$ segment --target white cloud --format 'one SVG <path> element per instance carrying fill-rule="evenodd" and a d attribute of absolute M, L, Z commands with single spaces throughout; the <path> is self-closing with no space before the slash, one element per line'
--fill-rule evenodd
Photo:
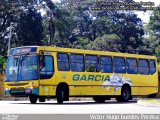
<path fill-rule="evenodd" d="M 138 12 L 134 12 L 138 15 L 138 17 L 142 19 L 144 23 L 148 23 L 149 21 L 150 15 L 152 12 L 153 11 L 148 11 L 144 12 L 140 11 L 136 11 Z M 141 2 L 139 1 L 148 2 L 154 2 L 155 6 L 156 6 L 160 5 L 160 0 L 133 0 L 136 2 Z"/>
<path fill-rule="evenodd" d="M 51 0 L 54 2 L 60 2 L 60 0 Z"/>

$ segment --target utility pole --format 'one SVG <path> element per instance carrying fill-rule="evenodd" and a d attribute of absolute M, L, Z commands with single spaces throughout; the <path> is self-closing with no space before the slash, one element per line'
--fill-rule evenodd
<path fill-rule="evenodd" d="M 9 33 L 8 46 L 8 55 L 9 53 L 10 47 L 12 35 L 13 24 L 15 24 L 11 22 L 10 25 L 9 29 Z"/>

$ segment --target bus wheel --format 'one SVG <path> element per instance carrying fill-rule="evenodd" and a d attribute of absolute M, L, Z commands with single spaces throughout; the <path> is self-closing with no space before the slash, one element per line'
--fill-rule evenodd
<path fill-rule="evenodd" d="M 105 97 L 93 97 L 93 100 L 98 103 L 104 103 L 106 99 Z"/>
<path fill-rule="evenodd" d="M 45 97 L 39 97 L 39 102 L 45 102 Z"/>
<path fill-rule="evenodd" d="M 121 96 L 116 98 L 117 101 L 120 102 L 128 102 L 131 97 L 131 89 L 130 91 L 129 87 L 123 87 L 121 92 Z"/>
<path fill-rule="evenodd" d="M 149 98 L 155 98 L 157 95 L 157 93 L 153 94 L 148 95 Z"/>
<path fill-rule="evenodd" d="M 63 88 L 59 88 L 57 92 L 57 100 L 58 104 L 63 104 L 63 102 L 65 99 L 65 90 Z"/>
<path fill-rule="evenodd" d="M 37 96 L 32 95 L 28 97 L 30 98 L 29 99 L 31 104 L 35 104 L 37 101 Z"/>

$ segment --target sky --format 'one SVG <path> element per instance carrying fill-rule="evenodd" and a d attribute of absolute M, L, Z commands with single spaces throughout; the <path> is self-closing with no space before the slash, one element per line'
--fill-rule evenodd
<path fill-rule="evenodd" d="M 151 11 L 142 12 L 138 11 L 139 12 L 135 12 L 138 16 L 138 17 L 142 19 L 144 23 L 148 23 L 149 22 L 150 14 L 153 12 Z M 160 0 L 133 0 L 136 2 L 141 2 L 139 1 L 147 2 L 151 1 L 149 2 L 154 2 L 156 7 L 157 6 L 160 4 Z"/>
<path fill-rule="evenodd" d="M 148 23 L 149 21 L 150 15 L 152 12 L 153 11 L 148 11 L 144 12 L 140 11 L 135 11 L 135 12 L 138 16 L 138 17 L 142 19 L 143 23 Z M 160 4 L 160 0 L 133 0 L 136 2 L 141 2 L 139 1 L 148 2 L 154 2 L 155 6 L 158 6 Z M 51 0 L 55 2 L 59 1 L 61 0 Z"/>

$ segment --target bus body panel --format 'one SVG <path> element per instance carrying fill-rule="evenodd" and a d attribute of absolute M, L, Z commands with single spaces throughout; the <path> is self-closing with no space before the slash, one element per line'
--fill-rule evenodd
<path fill-rule="evenodd" d="M 130 74 L 126 73 L 124 74 L 116 73 L 112 73 L 90 72 L 74 72 L 70 70 L 71 71 L 60 71 L 58 70 L 57 57 L 57 53 L 60 52 L 69 53 L 67 54 L 73 53 L 84 54 L 84 55 L 88 54 L 100 56 L 102 55 L 105 56 L 110 56 L 112 57 L 117 56 L 127 58 L 125 57 L 140 59 L 138 58 L 148 59 L 152 59 L 156 61 L 156 58 L 152 56 L 129 54 L 110 52 L 95 51 L 87 50 L 70 49 L 64 48 L 50 47 L 46 47 L 42 46 L 44 47 L 39 47 L 37 48 L 37 52 L 39 55 L 41 50 L 42 51 L 48 53 L 52 56 L 53 56 L 54 62 L 54 73 L 52 77 L 48 79 L 43 79 L 26 81 L 12 82 L 5 82 L 5 88 L 12 89 L 17 88 L 28 88 L 33 86 L 34 83 L 34 87 L 35 86 L 33 94 L 35 94 L 39 96 L 44 96 L 48 97 L 52 96 L 55 97 L 56 95 L 57 86 L 61 83 L 66 83 L 69 87 L 69 96 L 98 96 L 96 95 L 114 96 L 121 95 L 121 91 L 122 87 L 124 84 L 128 84 L 131 88 L 131 94 L 134 95 L 148 95 L 156 93 L 158 93 L 158 68 L 156 68 L 156 72 L 152 75 Z M 18 84 L 20 83 L 29 83 L 26 85 L 20 85 L 18 86 L 13 84 Z M 118 82 L 111 80 L 115 77 Z M 122 84 L 122 80 L 127 81 L 123 83 Z"/>

